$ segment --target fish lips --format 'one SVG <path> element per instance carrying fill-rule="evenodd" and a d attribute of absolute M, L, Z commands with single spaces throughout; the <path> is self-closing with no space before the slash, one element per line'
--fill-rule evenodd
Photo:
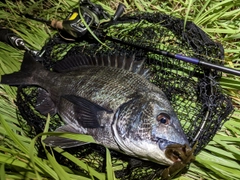
<path fill-rule="evenodd" d="M 185 164 L 189 163 L 195 160 L 194 154 L 194 150 L 195 150 L 197 144 L 195 144 L 193 148 L 186 144 L 183 145 L 179 144 L 172 144 L 166 147 L 165 153 L 166 157 L 174 162 L 178 162 L 180 161 Z"/>
<path fill-rule="evenodd" d="M 166 148 L 170 145 L 177 145 L 175 144 L 181 145 L 185 145 L 183 144 L 190 145 L 187 143 L 181 144 L 171 141 L 169 141 L 169 140 L 157 137 L 156 137 L 152 140 L 156 141 L 159 147 L 162 151 L 166 150 Z"/>
<path fill-rule="evenodd" d="M 158 139 L 156 140 L 158 144 L 159 147 L 162 151 L 166 149 L 167 147 L 168 146 L 172 144 L 177 144 L 175 142 L 169 141 L 165 139 L 160 138 L 156 138 Z"/>
<path fill-rule="evenodd" d="M 188 144 L 181 144 L 164 139 L 160 138 L 157 138 L 157 141 L 156 139 L 154 140 L 158 142 L 157 143 L 160 149 L 165 152 L 166 157 L 174 162 L 183 161 L 183 160 L 188 158 L 188 156 L 190 157 L 194 157 L 192 148 L 190 148 Z"/>

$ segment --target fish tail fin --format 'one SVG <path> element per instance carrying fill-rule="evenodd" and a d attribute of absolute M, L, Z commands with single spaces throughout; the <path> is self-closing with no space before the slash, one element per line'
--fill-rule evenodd
<path fill-rule="evenodd" d="M 20 71 L 9 74 L 3 75 L 0 82 L 1 84 L 16 85 L 32 85 L 37 83 L 33 82 L 33 78 L 32 77 L 35 71 L 38 70 L 43 69 L 42 65 L 35 61 L 34 57 L 28 52 L 25 52 L 23 60 Z"/>

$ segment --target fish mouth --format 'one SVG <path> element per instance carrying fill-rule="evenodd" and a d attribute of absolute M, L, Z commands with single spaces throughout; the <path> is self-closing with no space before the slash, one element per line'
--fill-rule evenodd
<path fill-rule="evenodd" d="M 165 154 L 167 158 L 174 162 L 179 162 L 184 161 L 187 157 L 192 155 L 192 149 L 186 144 L 184 144 L 184 145 L 161 138 L 156 138 L 154 139 L 153 139 L 158 145 L 161 150 L 165 150 Z"/>
<path fill-rule="evenodd" d="M 193 159 L 194 159 L 193 153 L 194 149 L 191 149 L 188 145 L 184 144 L 185 145 L 179 144 L 171 144 L 167 146 L 165 152 L 166 157 L 173 161 L 174 162 L 176 162 L 183 161 L 181 162 L 190 161 Z"/>
<path fill-rule="evenodd" d="M 157 139 L 153 140 L 157 142 L 159 147 L 161 150 L 165 150 L 167 146 L 172 145 L 170 144 L 175 144 L 177 143 L 161 138 L 155 138 Z"/>

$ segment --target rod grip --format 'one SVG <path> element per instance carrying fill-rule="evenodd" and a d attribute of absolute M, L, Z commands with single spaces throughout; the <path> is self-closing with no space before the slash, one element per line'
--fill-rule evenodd
<path fill-rule="evenodd" d="M 56 29 L 63 29 L 63 22 L 62 21 L 58 21 L 54 19 L 54 20 L 51 21 L 51 27 L 52 27 Z"/>

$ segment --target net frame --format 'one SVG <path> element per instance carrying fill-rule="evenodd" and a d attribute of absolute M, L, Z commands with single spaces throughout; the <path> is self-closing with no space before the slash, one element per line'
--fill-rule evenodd
<path fill-rule="evenodd" d="M 132 46 L 114 42 L 110 40 L 104 40 L 105 44 L 112 49 L 107 48 L 93 39 L 90 35 L 85 37 L 79 41 L 74 43 L 66 42 L 60 35 L 56 35 L 43 46 L 44 53 L 40 60 L 46 68 L 50 70 L 52 66 L 60 60 L 63 60 L 79 53 L 92 54 L 125 54 L 130 55 L 135 54 L 136 60 L 146 58 L 145 67 L 150 69 L 151 74 L 150 81 L 161 88 L 165 92 L 178 116 L 191 145 L 198 141 L 197 147 L 195 151 L 195 155 L 199 153 L 208 143 L 223 124 L 227 121 L 233 110 L 231 99 L 222 93 L 222 90 L 218 82 L 221 77 L 221 72 L 215 70 L 209 69 L 171 58 L 145 51 Z M 222 45 L 211 40 L 201 29 L 191 22 L 187 22 L 185 27 L 184 20 L 160 13 L 134 13 L 125 15 L 112 24 L 105 25 L 101 28 L 95 29 L 94 32 L 98 37 L 108 36 L 120 39 L 131 44 L 139 44 L 144 47 L 151 47 L 154 49 L 161 49 L 175 53 L 179 53 L 188 56 L 197 58 L 204 61 L 222 65 L 224 61 L 224 51 Z M 30 138 L 43 131 L 44 127 L 44 117 L 34 110 L 34 103 L 36 103 L 37 92 L 37 88 L 20 87 L 18 90 L 17 105 L 19 109 L 19 120 Z M 121 170 L 116 172 L 116 176 L 121 179 L 140 179 L 153 178 L 158 179 L 159 175 L 165 167 L 160 165 L 139 160 L 111 151 L 113 162 L 120 161 L 129 164 Z M 81 150 L 75 148 L 67 150 L 80 158 L 85 158 L 85 162 L 92 166 L 98 170 L 104 172 L 104 162 L 105 152 L 101 146 L 91 144 L 85 146 Z M 52 118 L 50 125 L 51 132 L 64 123 L 56 116 Z M 57 155 L 58 160 L 63 165 L 67 160 Z M 41 143 L 38 143 L 39 154 L 44 157 L 44 152 L 41 152 Z M 81 170 L 81 168 L 72 165 L 73 168 Z M 98 156 L 97 164 L 91 160 L 96 160 Z M 95 150 L 94 154 L 91 149 Z"/>

